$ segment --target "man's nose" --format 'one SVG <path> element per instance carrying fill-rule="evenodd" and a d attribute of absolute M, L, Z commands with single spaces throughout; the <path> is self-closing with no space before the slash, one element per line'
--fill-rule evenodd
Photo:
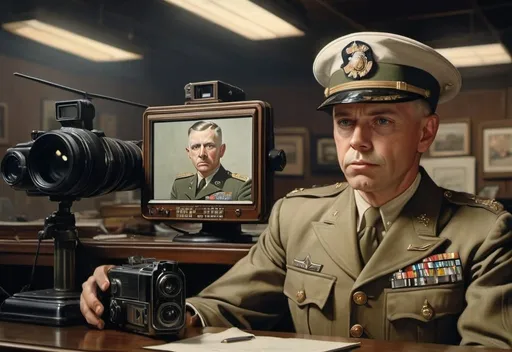
<path fill-rule="evenodd" d="M 199 157 L 203 158 L 206 157 L 206 149 L 203 145 L 202 147 L 201 145 L 199 153 Z"/>
<path fill-rule="evenodd" d="M 350 142 L 351 147 L 356 150 L 361 151 L 367 151 L 372 148 L 371 133 L 371 127 L 363 125 L 359 125 L 354 128 L 352 136 Z"/>

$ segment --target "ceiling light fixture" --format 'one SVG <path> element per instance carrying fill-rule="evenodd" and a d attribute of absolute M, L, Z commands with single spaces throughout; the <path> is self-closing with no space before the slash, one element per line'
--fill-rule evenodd
<path fill-rule="evenodd" d="M 490 44 L 456 47 L 451 48 L 435 49 L 449 60 L 457 67 L 467 67 L 486 66 L 512 63 L 512 58 L 505 48 L 501 43 L 497 43 L 493 44 Z"/>
<path fill-rule="evenodd" d="M 167 2 L 191 12 L 203 18 L 251 40 L 264 40 L 291 37 L 303 36 L 304 32 L 277 16 L 263 8 L 248 0 L 164 0 Z"/>
<path fill-rule="evenodd" d="M 8 23 L 1 25 L 4 29 L 12 33 L 35 41 L 40 43 L 69 53 L 96 62 L 111 62 L 133 60 L 137 60 L 142 58 L 142 56 L 89 38 L 69 31 L 34 19 L 30 20 Z"/>

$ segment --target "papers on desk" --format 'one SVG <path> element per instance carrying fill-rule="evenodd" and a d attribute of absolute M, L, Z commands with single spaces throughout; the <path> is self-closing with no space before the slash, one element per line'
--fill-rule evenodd
<path fill-rule="evenodd" d="M 262 336 L 256 336 L 254 338 L 244 341 L 225 343 L 221 341 L 235 337 L 254 336 L 254 335 L 244 332 L 236 328 L 231 328 L 219 333 L 208 333 L 195 337 L 161 345 L 151 346 L 147 346 L 143 348 L 161 351 L 184 352 L 201 352 L 205 351 L 214 352 L 232 351 L 243 352 L 263 351 L 278 352 L 296 352 L 301 351 L 316 352 L 341 351 L 357 347 L 361 344 L 359 343 L 348 343 L 306 339 L 292 338 L 282 338 Z"/>

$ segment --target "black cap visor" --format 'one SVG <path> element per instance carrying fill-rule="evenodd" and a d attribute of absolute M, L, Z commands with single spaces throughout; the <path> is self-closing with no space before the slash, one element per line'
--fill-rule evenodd
<path fill-rule="evenodd" d="M 316 110 L 330 112 L 333 106 L 339 104 L 362 103 L 395 103 L 406 102 L 424 98 L 422 95 L 410 92 L 400 90 L 385 88 L 373 88 L 369 89 L 360 89 L 343 91 L 335 93 L 328 97 Z"/>

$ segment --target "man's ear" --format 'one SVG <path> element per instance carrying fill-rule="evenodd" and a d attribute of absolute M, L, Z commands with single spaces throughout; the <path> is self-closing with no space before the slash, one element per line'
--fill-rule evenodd
<path fill-rule="evenodd" d="M 224 144 L 223 143 L 220 147 L 220 158 L 222 158 L 224 154 L 226 149 L 226 145 Z"/>
<path fill-rule="evenodd" d="M 417 151 L 420 153 L 425 153 L 433 142 L 436 136 L 438 130 L 439 124 L 439 116 L 434 113 L 422 119 L 421 124 L 420 139 L 418 145 Z"/>

